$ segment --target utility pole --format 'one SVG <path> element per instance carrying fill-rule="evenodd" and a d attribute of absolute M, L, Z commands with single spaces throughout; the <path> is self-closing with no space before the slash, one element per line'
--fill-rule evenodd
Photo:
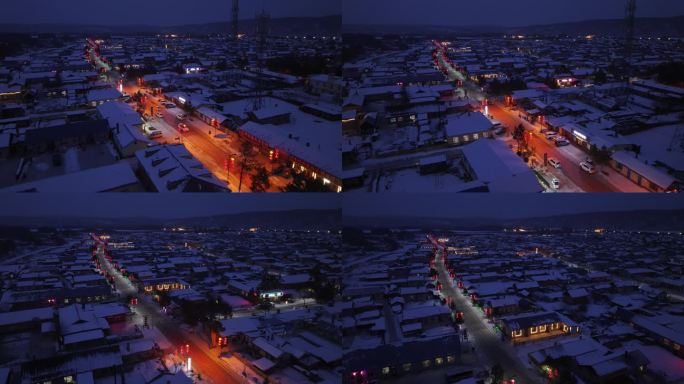
<path fill-rule="evenodd" d="M 627 0 L 626 9 L 626 21 L 625 54 L 626 69 L 627 83 L 629 86 L 629 80 L 632 74 L 632 61 L 634 40 L 635 28 L 636 0 Z"/>
<path fill-rule="evenodd" d="M 241 188 L 244 171 L 245 168 L 246 158 L 244 155 L 241 163 L 241 167 L 239 181 L 238 192 L 241 192 Z"/>
<path fill-rule="evenodd" d="M 264 89 L 265 83 L 263 80 L 263 73 L 266 38 L 268 34 L 268 30 L 270 21 L 270 15 L 263 8 L 260 14 L 259 12 L 255 17 L 257 26 L 257 46 L 256 69 L 257 74 L 256 89 L 253 105 L 253 110 L 258 110 L 263 107 Z"/>
<path fill-rule="evenodd" d="M 232 38 L 235 43 L 237 43 L 238 39 L 238 28 L 239 6 L 239 0 L 233 0 L 232 3 Z"/>

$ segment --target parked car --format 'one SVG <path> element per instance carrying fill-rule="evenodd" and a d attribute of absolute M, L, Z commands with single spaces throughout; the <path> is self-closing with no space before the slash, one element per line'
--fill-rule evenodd
<path fill-rule="evenodd" d="M 558 135 L 556 134 L 558 133 L 551 131 L 550 132 L 546 132 L 545 135 L 546 139 L 551 140 Z"/>
<path fill-rule="evenodd" d="M 554 139 L 556 147 L 566 146 L 570 144 L 568 140 L 564 138 L 560 137 L 555 140 Z"/>
<path fill-rule="evenodd" d="M 180 113 L 176 115 L 177 119 L 182 120 L 186 117 L 186 115 L 182 113 Z"/>
<path fill-rule="evenodd" d="M 557 178 L 553 178 L 551 181 L 551 184 L 552 188 L 556 189 L 556 190 L 560 188 L 560 183 L 558 179 Z"/>
<path fill-rule="evenodd" d="M 592 174 L 596 173 L 596 169 L 594 165 L 589 163 L 585 161 L 584 161 L 580 163 L 580 168 L 586 172 L 590 174 Z"/>
<path fill-rule="evenodd" d="M 160 137 L 164 134 L 162 132 L 158 130 L 154 130 L 154 131 L 149 132 L 148 137 L 151 138 L 155 138 Z"/>
<path fill-rule="evenodd" d="M 183 123 L 179 123 L 178 126 L 178 130 L 181 132 L 189 132 L 189 128 L 188 128 L 187 124 Z"/>
<path fill-rule="evenodd" d="M 548 161 L 548 163 L 552 166 L 557 169 L 561 168 L 561 164 L 557 159 L 553 158 L 549 158 Z"/>

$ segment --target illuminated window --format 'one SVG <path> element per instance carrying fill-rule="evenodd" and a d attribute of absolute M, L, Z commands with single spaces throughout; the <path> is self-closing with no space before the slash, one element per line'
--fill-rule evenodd
<path fill-rule="evenodd" d="M 312 172 L 312 173 L 311 175 L 314 180 L 317 178 L 317 174 L 316 172 Z"/>
<path fill-rule="evenodd" d="M 323 184 L 325 185 L 330 184 L 330 180 L 326 178 L 323 178 Z"/>
<path fill-rule="evenodd" d="M 438 365 L 442 365 L 444 363 L 444 359 L 441 357 L 437 357 L 435 360 L 435 364 Z"/>
<path fill-rule="evenodd" d="M 538 327 L 536 326 L 532 327 L 530 327 L 530 334 L 535 334 L 539 332 Z"/>
<path fill-rule="evenodd" d="M 547 328 L 547 325 L 541 325 L 543 326 L 539 326 L 539 332 L 546 332 Z"/>
<path fill-rule="evenodd" d="M 73 376 L 67 376 L 63 378 L 65 384 L 66 383 L 75 383 L 74 378 L 73 380 Z"/>
<path fill-rule="evenodd" d="M 568 326 L 567 325 L 563 325 L 563 330 L 564 332 L 568 332 L 569 330 Z"/>
<path fill-rule="evenodd" d="M 681 345 L 679 344 L 674 343 L 673 346 L 674 349 L 678 351 L 681 350 Z"/>
<path fill-rule="evenodd" d="M 455 144 L 459 143 L 459 139 L 458 137 L 454 137 L 453 139 L 453 143 Z"/>
<path fill-rule="evenodd" d="M 412 364 L 410 363 L 405 363 L 404 365 L 403 363 L 403 367 L 402 365 L 404 371 L 410 371 L 412 366 Z"/>
<path fill-rule="evenodd" d="M 382 374 L 386 375 L 390 373 L 390 367 L 383 367 L 382 370 Z"/>
<path fill-rule="evenodd" d="M 425 360 L 422 362 L 422 366 L 425 368 L 429 368 L 431 366 L 432 360 L 428 359 L 429 360 Z"/>
<path fill-rule="evenodd" d="M 342 191 L 342 186 L 338 186 L 337 189 L 337 193 L 343 192 Z"/>
<path fill-rule="evenodd" d="M 473 135 L 473 139 L 475 140 L 479 139 L 479 133 L 478 135 L 477 133 Z"/>
<path fill-rule="evenodd" d="M 523 330 L 521 329 L 519 330 L 513 331 L 512 334 L 513 337 L 519 337 L 523 336 Z"/>
<path fill-rule="evenodd" d="M 447 363 L 454 363 L 455 361 L 455 356 L 451 355 L 448 355 L 447 358 Z"/>

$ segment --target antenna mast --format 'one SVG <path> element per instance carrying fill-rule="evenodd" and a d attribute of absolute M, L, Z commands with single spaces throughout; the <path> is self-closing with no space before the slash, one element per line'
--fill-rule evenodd
<path fill-rule="evenodd" d="M 232 37 L 233 41 L 237 42 L 238 38 L 238 28 L 239 6 L 239 0 L 233 0 L 232 3 Z"/>

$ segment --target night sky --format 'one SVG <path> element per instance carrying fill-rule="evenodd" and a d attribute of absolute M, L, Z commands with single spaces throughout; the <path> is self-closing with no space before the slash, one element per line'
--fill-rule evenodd
<path fill-rule="evenodd" d="M 343 0 L 343 24 L 390 24 L 447 25 L 522 26 L 594 19 L 623 18 L 626 0 L 489 0 L 485 1 L 447 0 Z M 684 0 L 638 0 L 637 5 L 637 17 L 664 17 L 684 14 Z"/>
<path fill-rule="evenodd" d="M 653 194 L 623 194 L 617 193 L 603 194 L 432 194 L 410 195 L 397 194 L 371 195 L 345 195 L 342 206 L 344 216 L 374 217 L 388 216 L 421 217 L 485 218 L 506 219 L 608 211 L 622 211 L 646 209 L 684 209 L 684 199 L 677 195 Z"/>
<path fill-rule="evenodd" d="M 196 217 L 246 212 L 291 210 L 296 209 L 340 209 L 340 194 L 328 193 L 305 194 L 303 193 L 271 194 L 198 194 L 188 193 L 180 195 L 174 194 L 144 194 L 110 193 L 108 194 L 20 194 L 3 196 L 3 202 L 0 206 L 0 216 L 14 216 L 35 217 L 58 216 L 93 218 L 125 218 L 130 217 L 173 218 Z"/>
<path fill-rule="evenodd" d="M 120 0 L 112 1 L 74 0 L 9 0 L 1 2 L 0 23 L 18 23 L 23 24 L 46 23 L 63 23 L 93 25 L 131 25 L 135 24 L 152 25 L 178 25 L 222 21 L 230 21 L 232 0 Z M 250 19 L 262 8 L 271 13 L 272 18 L 299 16 L 320 16 L 341 14 L 341 0 L 240 0 L 240 18 Z"/>

